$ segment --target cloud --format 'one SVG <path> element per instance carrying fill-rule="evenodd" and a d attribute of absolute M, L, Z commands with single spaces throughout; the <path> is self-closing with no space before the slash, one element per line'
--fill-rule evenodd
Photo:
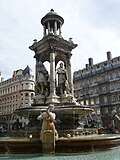
<path fill-rule="evenodd" d="M 106 52 L 109 50 L 113 52 L 113 57 L 119 56 L 120 32 L 119 30 L 120 26 L 120 12 L 119 8 L 120 4 L 119 0 L 88 0 L 75 0 L 49 0 L 51 1 L 46 0 L 42 1 L 38 0 L 19 0 L 21 1 L 13 0 L 1 0 L 0 11 L 0 42 L 0 56 L 1 54 L 0 63 L 0 70 L 3 76 L 9 79 L 14 69 L 25 68 L 28 64 L 34 71 L 35 65 L 35 61 L 33 58 L 34 52 L 33 52 L 27 48 L 32 44 L 32 42 L 35 38 L 39 40 L 43 37 L 43 28 L 40 22 L 41 18 L 50 11 L 51 7 L 59 14 L 63 17 L 65 21 L 62 30 L 62 35 L 66 40 L 72 37 L 74 42 L 78 44 L 77 48 L 73 50 L 72 63 L 73 71 L 78 70 L 83 68 L 88 61 L 88 57 L 93 57 L 95 63 L 106 60 Z"/>
<path fill-rule="evenodd" d="M 118 16 L 120 13 L 120 8 L 119 10 L 120 2 L 120 1 L 116 0 L 106 0 L 94 1 L 96 0 L 92 1 L 90 0 L 91 2 L 91 4 L 88 10 L 88 12 L 86 12 L 86 17 L 84 18 L 88 19 L 89 23 L 90 23 L 95 26 L 99 28 L 114 29 L 118 28 L 119 26 L 120 28 L 120 22 L 119 24 L 120 18 L 120 16 Z"/>

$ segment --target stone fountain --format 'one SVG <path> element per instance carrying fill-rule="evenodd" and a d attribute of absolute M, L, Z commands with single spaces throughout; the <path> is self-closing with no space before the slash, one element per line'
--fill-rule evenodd
<path fill-rule="evenodd" d="M 77 46 L 78 45 L 73 43 L 72 38 L 69 38 L 69 40 L 65 40 L 62 36 L 61 30 L 64 22 L 64 19 L 59 15 L 52 9 L 51 9 L 49 13 L 48 13 L 41 19 L 41 23 L 43 26 L 43 37 L 40 41 L 34 40 L 34 42 L 29 48 L 33 51 L 35 52 L 34 58 L 36 59 L 36 75 L 35 92 L 35 96 L 33 106 L 41 106 L 45 108 L 51 104 L 55 106 L 54 111 L 57 115 L 57 119 L 58 117 L 60 121 L 60 113 L 64 111 L 67 116 L 67 119 L 68 119 L 72 122 L 70 123 L 66 120 L 65 125 L 62 125 L 62 128 L 66 129 L 69 128 L 73 129 L 72 128 L 74 122 L 73 118 L 73 114 L 76 107 L 78 108 L 77 102 L 75 100 L 73 93 L 73 85 L 71 69 L 71 62 L 72 50 L 77 47 Z M 50 70 L 50 71 L 47 70 L 44 64 L 45 62 L 49 62 Z M 45 147 L 42 148 L 48 148 L 48 143 L 46 142 L 47 143 Z M 48 141 L 49 134 L 48 136 L 46 141 Z M 61 126 L 59 125 L 60 130 Z M 63 124 L 63 120 L 62 118 L 62 122 Z"/>
<path fill-rule="evenodd" d="M 35 87 L 36 89 L 36 93 L 34 101 L 34 105 L 39 105 L 58 104 L 56 105 L 62 104 L 75 103 L 73 93 L 73 85 L 71 69 L 71 58 L 72 54 L 71 51 L 78 46 L 76 45 L 78 44 L 74 44 L 71 38 L 68 41 L 62 38 L 61 29 L 64 22 L 64 19 L 51 9 L 52 10 L 41 19 L 41 22 L 43 26 L 43 30 L 44 32 L 43 37 L 40 41 L 34 40 L 34 43 L 29 48 L 33 51 L 35 52 L 34 58 L 36 59 L 36 83 Z M 49 62 L 50 67 L 50 71 L 47 71 L 47 70 L 44 65 L 45 62 Z M 57 69 L 57 67 L 59 63 L 59 67 Z"/>
<path fill-rule="evenodd" d="M 33 105 L 27 108 L 23 108 L 16 110 L 14 114 L 17 114 L 17 116 L 21 116 L 28 117 L 29 123 L 26 128 L 22 131 L 17 131 L 17 135 L 13 132 L 17 139 L 0 140 L 0 154 L 5 152 L 10 153 L 61 153 L 72 153 L 84 151 L 88 151 L 94 148 L 100 150 L 102 145 L 104 144 L 103 148 L 107 148 L 119 145 L 120 143 L 120 135 L 98 135 L 98 129 L 96 123 L 92 124 L 92 128 L 90 128 L 84 124 L 81 126 L 81 122 L 80 117 L 82 117 L 90 114 L 95 111 L 87 106 L 82 106 L 76 102 L 74 96 L 72 76 L 71 67 L 71 62 L 72 50 L 76 48 L 78 45 L 73 43 L 72 38 L 69 38 L 69 40 L 65 40 L 62 36 L 61 32 L 64 19 L 59 15 L 52 9 L 41 19 L 41 23 L 43 26 L 43 38 L 38 41 L 35 38 L 33 44 L 29 48 L 35 53 L 34 58 L 36 59 L 35 74 L 35 95 Z M 47 61 L 49 64 L 49 71 L 45 65 Z M 27 137 L 24 139 L 20 138 L 22 137 Z"/>

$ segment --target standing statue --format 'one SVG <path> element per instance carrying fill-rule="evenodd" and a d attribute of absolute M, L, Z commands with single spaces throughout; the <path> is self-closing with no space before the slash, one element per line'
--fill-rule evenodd
<path fill-rule="evenodd" d="M 54 152 L 55 150 L 55 141 L 57 133 L 55 127 L 54 123 L 55 121 L 55 115 L 56 117 L 55 112 L 54 114 L 51 110 L 53 109 L 53 105 L 51 105 L 47 108 L 46 112 L 44 112 L 36 118 L 38 119 L 36 120 L 42 120 L 42 127 L 40 135 L 40 140 L 42 141 L 43 149 L 44 152 L 51 151 L 49 152 Z"/>
<path fill-rule="evenodd" d="M 111 128 L 114 133 L 120 133 L 120 118 L 117 114 L 116 110 L 113 110 L 112 113 L 112 123 L 110 124 Z"/>
<path fill-rule="evenodd" d="M 68 91 L 68 83 L 67 76 L 67 72 L 63 65 L 63 63 L 60 63 L 60 67 L 57 69 L 58 79 L 58 94 L 61 95 L 65 94 L 65 91 Z"/>
<path fill-rule="evenodd" d="M 36 82 L 36 87 L 37 93 L 42 94 L 40 95 L 45 95 L 45 93 L 49 91 L 49 76 L 48 72 L 42 62 L 40 62 L 42 61 L 38 62 L 36 70 L 37 71 Z"/>

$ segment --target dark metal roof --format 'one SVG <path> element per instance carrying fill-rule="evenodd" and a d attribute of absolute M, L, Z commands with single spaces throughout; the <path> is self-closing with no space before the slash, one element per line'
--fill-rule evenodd
<path fill-rule="evenodd" d="M 27 64 L 27 66 L 23 71 L 23 75 L 27 75 L 26 74 L 30 75 L 31 74 L 31 70 L 29 66 Z"/>
<path fill-rule="evenodd" d="M 59 15 L 55 12 L 53 11 L 55 10 L 51 9 L 50 12 L 49 12 L 41 19 L 41 23 L 43 26 L 45 22 L 49 20 L 56 20 L 59 21 L 62 25 L 64 23 L 64 19 Z"/>
<path fill-rule="evenodd" d="M 59 16 L 56 12 L 55 13 L 53 9 L 51 9 L 50 12 L 49 12 L 44 16 L 51 15 L 58 15 Z"/>

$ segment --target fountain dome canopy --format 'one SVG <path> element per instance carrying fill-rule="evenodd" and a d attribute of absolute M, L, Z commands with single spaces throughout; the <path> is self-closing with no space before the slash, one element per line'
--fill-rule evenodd
<path fill-rule="evenodd" d="M 61 25 L 64 23 L 64 19 L 59 15 L 55 12 L 53 11 L 55 10 L 51 9 L 50 12 L 47 13 L 41 20 L 41 24 L 44 26 L 46 23 L 47 22 L 52 20 L 55 21 L 59 22 Z"/>

